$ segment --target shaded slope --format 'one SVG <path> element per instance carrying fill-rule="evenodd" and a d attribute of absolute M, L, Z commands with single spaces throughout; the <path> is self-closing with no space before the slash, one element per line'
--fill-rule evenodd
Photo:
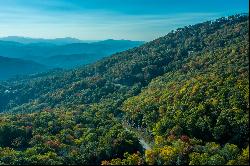
<path fill-rule="evenodd" d="M 32 61 L 27 61 L 19 59 L 2 57 L 0 55 L 0 79 L 7 79 L 15 76 L 22 75 L 33 74 L 39 72 L 46 71 L 47 69 L 45 66 Z"/>

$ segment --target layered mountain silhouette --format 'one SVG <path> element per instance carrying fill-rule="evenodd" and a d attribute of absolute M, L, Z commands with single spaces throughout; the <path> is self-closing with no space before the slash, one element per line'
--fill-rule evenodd
<path fill-rule="evenodd" d="M 19 59 L 32 61 L 43 65 L 50 69 L 55 68 L 63 68 L 67 69 L 87 64 L 93 63 L 101 59 L 114 53 L 123 51 L 132 48 L 139 46 L 145 42 L 140 41 L 120 40 L 113 40 L 111 39 L 98 42 L 86 43 L 77 39 L 67 38 L 50 40 L 42 39 L 36 39 L 16 37 L 9 37 L 5 38 L 0 38 L 0 56 L 4 57 L 15 58 Z M 4 60 L 2 58 L 1 66 Z M 29 73 L 34 73 L 37 71 L 31 72 Z M 17 73 L 22 73 L 18 71 Z M 57 43 L 60 42 L 60 44 Z"/>
<path fill-rule="evenodd" d="M 16 36 L 7 36 L 9 37 L 4 37 L 0 38 L 1 41 L 11 41 L 20 43 L 25 44 L 52 44 L 59 45 L 75 43 L 90 42 L 94 42 L 90 40 L 89 41 L 85 40 L 81 40 L 74 38 L 69 37 L 61 38 L 51 39 L 35 38 L 24 37 Z"/>

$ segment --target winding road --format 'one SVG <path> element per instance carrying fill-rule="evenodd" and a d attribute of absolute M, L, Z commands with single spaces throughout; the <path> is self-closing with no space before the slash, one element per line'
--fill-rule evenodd
<path fill-rule="evenodd" d="M 151 148 L 149 144 L 144 141 L 146 140 L 142 139 L 139 139 L 139 141 L 142 146 L 145 150 L 151 150 Z"/>
<path fill-rule="evenodd" d="M 141 137 L 137 135 L 139 142 L 145 151 L 146 150 L 151 150 L 152 149 L 150 145 L 145 141 L 146 140 Z M 130 130 L 129 130 L 126 126 L 125 129 L 127 131 L 132 131 Z"/>

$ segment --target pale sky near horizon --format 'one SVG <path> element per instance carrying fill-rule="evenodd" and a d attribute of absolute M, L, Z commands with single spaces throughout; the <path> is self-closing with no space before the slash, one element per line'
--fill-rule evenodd
<path fill-rule="evenodd" d="M 159 0 L 0 0 L 0 37 L 9 36 L 20 36 L 40 38 L 72 37 L 87 40 L 120 39 L 140 40 L 149 41 L 164 35 L 170 31 L 184 26 L 218 18 L 223 16 L 227 16 L 239 13 L 249 13 L 249 0 Z"/>

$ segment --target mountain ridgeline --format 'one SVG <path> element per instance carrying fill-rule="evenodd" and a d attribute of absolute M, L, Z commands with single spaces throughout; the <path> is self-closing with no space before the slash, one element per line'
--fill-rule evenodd
<path fill-rule="evenodd" d="M 0 120 L 0 164 L 75 164 L 132 165 L 139 164 L 178 165 L 182 164 L 201 165 L 248 164 L 249 148 L 248 144 L 249 138 L 249 57 L 249 19 L 248 15 L 236 15 L 181 28 L 169 33 L 165 36 L 143 45 L 105 58 L 97 62 L 74 70 L 49 72 L 0 83 L 0 109 L 2 113 Z M 149 142 L 150 148 L 144 149 L 138 140 L 140 133 L 144 133 L 141 137 Z"/>
<path fill-rule="evenodd" d="M 14 58 L 20 60 L 19 64 L 14 67 L 12 65 L 6 66 L 4 70 L 0 70 L 0 80 L 11 78 L 15 75 L 35 74 L 40 71 L 43 71 L 55 68 L 59 68 L 68 69 L 96 62 L 96 61 L 101 59 L 114 53 L 126 50 L 132 48 L 136 47 L 144 43 L 140 41 L 118 40 L 111 40 L 111 39 L 103 41 L 88 43 L 84 43 L 84 41 L 69 38 L 49 40 L 43 39 L 38 39 L 11 37 L 5 38 L 0 38 L 0 56 L 7 58 Z M 37 70 L 37 68 L 34 68 L 32 64 L 36 64 L 40 67 L 44 65 L 43 70 Z M 0 66 L 5 66 L 6 61 L 2 58 L 0 62 Z M 22 66 L 26 66 L 30 68 L 29 72 L 23 71 L 26 69 L 22 69 Z M 29 67 L 27 61 L 27 60 L 32 63 Z M 25 60 L 23 65 L 21 60 Z"/>
<path fill-rule="evenodd" d="M 97 42 L 87 43 L 82 42 L 76 43 L 75 42 L 71 43 L 58 45 L 51 43 L 29 43 L 25 44 L 17 42 L 11 41 L 1 41 L 0 39 L 0 55 L 6 57 L 27 59 L 39 62 L 44 58 L 47 58 L 51 56 L 61 55 L 84 54 L 94 53 L 96 54 L 100 53 L 102 55 L 108 55 L 131 48 L 138 46 L 144 43 L 145 42 L 140 41 L 120 40 L 114 40 L 110 39 L 108 40 L 101 41 Z"/>
<path fill-rule="evenodd" d="M 35 45 L 39 44 L 56 45 L 62 45 L 74 43 L 85 43 L 88 41 L 83 41 L 78 39 L 69 37 L 63 38 L 50 39 L 34 38 L 23 37 L 15 36 L 7 36 L 9 37 L 4 37 L 0 38 L 0 41 L 15 42 L 25 44 L 35 44 Z"/>

